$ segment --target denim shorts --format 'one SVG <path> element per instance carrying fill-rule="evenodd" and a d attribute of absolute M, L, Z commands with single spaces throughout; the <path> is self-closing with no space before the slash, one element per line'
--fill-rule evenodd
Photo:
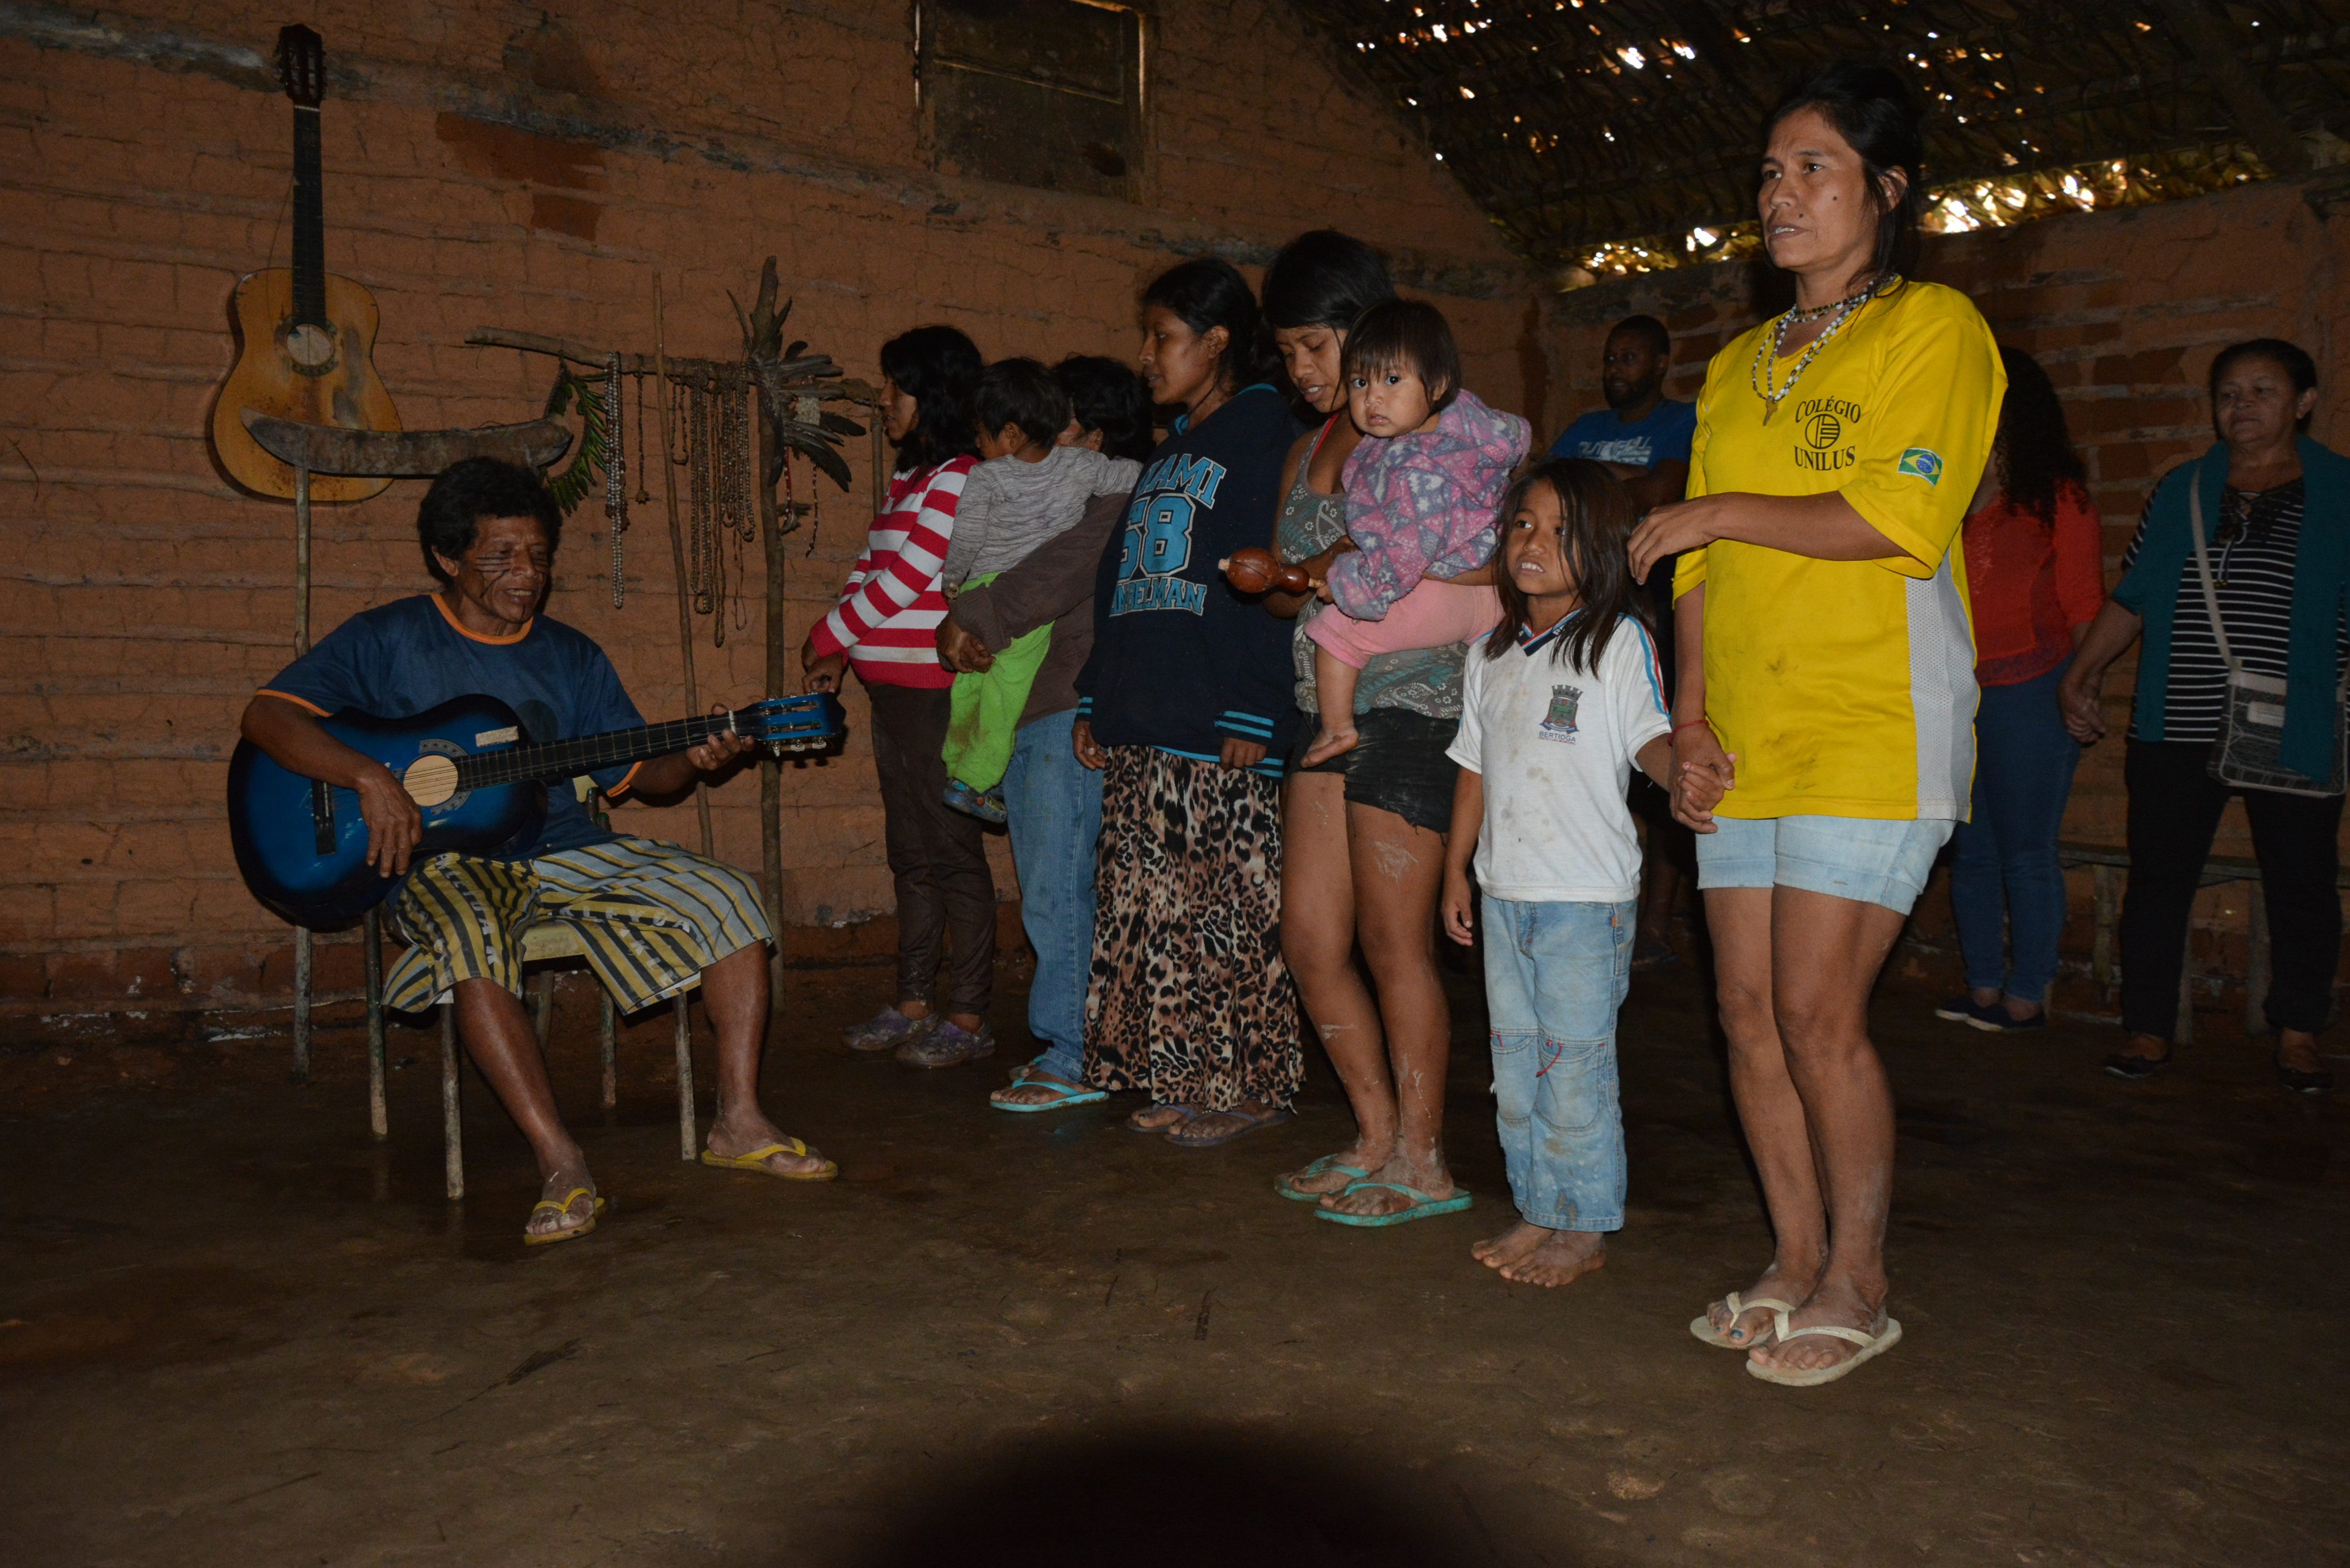
<path fill-rule="evenodd" d="M 1908 915 L 1923 889 L 1938 854 L 1953 831 L 1954 823 L 1946 819 L 1890 820 L 1818 815 L 1745 819 L 1717 815 L 1715 834 L 1696 834 L 1700 889 L 1786 887 L 1878 905 Z"/>
<path fill-rule="evenodd" d="M 1311 716 L 1302 725 L 1292 763 L 1296 771 L 1344 774 L 1346 800 L 1392 813 L 1411 825 L 1441 834 L 1449 832 L 1458 765 L 1446 754 L 1458 729 L 1458 719 L 1436 719 L 1403 709 L 1376 708 L 1357 715 L 1357 746 L 1311 768 L 1297 765 L 1295 759 L 1309 748 L 1320 727 Z"/>

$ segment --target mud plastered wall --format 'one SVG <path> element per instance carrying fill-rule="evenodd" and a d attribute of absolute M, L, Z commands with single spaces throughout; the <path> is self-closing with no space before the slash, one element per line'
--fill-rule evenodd
<path fill-rule="evenodd" d="M 934 175 L 918 128 L 906 5 L 756 1 L 720 11 L 646 5 L 255 5 L 213 0 L 93 12 L 17 5 L 0 19 L 0 1005 L 14 1015 L 283 1003 L 289 981 L 286 934 L 236 879 L 222 812 L 225 764 L 243 702 L 290 654 L 292 508 L 242 494 L 217 473 L 204 435 L 213 393 L 234 358 L 226 304 L 240 274 L 287 262 L 291 113 L 266 60 L 279 26 L 299 19 L 324 36 L 332 73 L 323 118 L 328 266 L 372 289 L 383 314 L 375 361 L 411 430 L 531 418 L 548 392 L 551 361 L 463 343 L 488 324 L 649 352 L 655 273 L 666 287 L 671 352 L 721 357 L 740 351 L 727 290 L 744 299 L 771 253 L 795 305 L 789 331 L 869 379 L 879 342 L 910 325 L 941 320 L 967 329 L 988 355 L 1133 354 L 1137 295 L 1149 277 L 1186 254 L 1223 254 L 1253 272 L 1295 232 L 1337 224 L 1391 252 L 1404 283 L 1444 305 L 1468 348 L 1471 383 L 1492 402 L 1545 417 L 1532 296 L 1487 222 L 1289 10 L 1274 0 L 1168 0 L 1149 6 L 1151 104 L 1139 202 Z M 786 773 L 785 909 L 802 931 L 868 921 L 891 907 L 862 697 L 852 691 L 847 755 Z M 683 703 L 671 576 L 657 485 L 629 541 L 627 607 L 612 610 L 600 513 L 591 501 L 572 519 L 550 611 L 602 640 L 648 716 L 671 717 Z M 318 513 L 314 626 L 425 587 L 411 526 L 420 483 L 403 481 L 375 500 Z M 821 525 L 793 536 L 786 591 L 794 648 L 838 588 L 869 516 L 867 452 L 851 442 L 857 490 L 823 494 Z M 702 695 L 751 697 L 762 685 L 764 580 L 754 546 L 738 585 L 744 621 L 718 649 L 700 622 Z M 756 868 L 758 787 L 747 774 L 715 793 L 718 852 Z M 691 809 L 627 807 L 615 826 L 691 842 Z M 357 947 L 322 950 L 322 985 L 356 983 Z"/>
<path fill-rule="evenodd" d="M 2320 365 L 2321 396 L 2311 433 L 2338 449 L 2350 438 L 2350 391 L 2340 346 L 2350 310 L 2350 218 L 2325 219 L 2295 187 L 2264 184 L 2169 205 L 2049 219 L 2011 228 L 1927 239 L 1919 275 L 1968 292 L 2002 341 L 2034 355 L 2059 389 L 2104 525 L 2108 587 L 2154 482 L 2213 441 L 2203 389 L 2213 355 L 2225 344 L 2263 335 L 2289 338 L 2309 350 Z M 1638 310 L 1666 319 L 1676 344 L 1669 395 L 1695 399 L 1711 356 L 1761 317 L 1754 300 L 1773 286 L 1755 269 L 1728 265 L 1629 279 L 1554 297 L 1545 306 L 1555 425 L 1604 402 L 1597 384 L 1600 349 L 1610 323 Z M 2111 670 L 2105 684 L 2110 738 L 2084 753 L 2063 828 L 2064 838 L 2116 846 L 2124 843 L 2126 803 L 2121 770 L 2136 670 L 2134 650 Z M 2196 960 L 2205 970 L 2241 977 L 2248 883 L 2209 888 L 2198 900 Z M 2068 948 L 2085 958 L 2093 927 L 2089 872 L 2073 872 Z M 1951 942 L 1947 899 L 1937 890 L 1920 903 L 1915 925 L 1928 941 Z M 2249 857 L 2252 850 L 2240 803 L 2230 805 L 2214 853 Z"/>

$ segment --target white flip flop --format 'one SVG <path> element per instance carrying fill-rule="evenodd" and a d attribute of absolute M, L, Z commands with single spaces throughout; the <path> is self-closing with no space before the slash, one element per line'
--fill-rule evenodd
<path fill-rule="evenodd" d="M 1749 1351 L 1765 1342 L 1759 1340 L 1735 1341 L 1728 1337 L 1727 1331 L 1713 1327 L 1710 1311 L 1690 1321 L 1690 1333 L 1701 1342 L 1711 1346 Z M 1794 1304 L 1773 1298 L 1762 1297 L 1745 1301 L 1737 1291 L 1731 1291 L 1724 1299 L 1723 1304 L 1729 1308 L 1732 1326 L 1746 1311 L 1760 1308 L 1782 1314 L 1795 1310 Z"/>
<path fill-rule="evenodd" d="M 1775 1314 L 1774 1329 L 1777 1344 L 1783 1345 L 1793 1339 L 1806 1336 L 1826 1336 L 1845 1340 L 1860 1347 L 1856 1354 L 1831 1366 L 1802 1371 L 1784 1372 L 1748 1360 L 1746 1370 L 1752 1376 L 1768 1382 L 1789 1386 L 1813 1386 L 1835 1381 L 1898 1343 L 1903 1335 L 1899 1322 L 1887 1316 L 1884 1332 L 1874 1336 L 1865 1331 L 1835 1325 L 1821 1325 L 1791 1330 L 1787 1311 Z"/>

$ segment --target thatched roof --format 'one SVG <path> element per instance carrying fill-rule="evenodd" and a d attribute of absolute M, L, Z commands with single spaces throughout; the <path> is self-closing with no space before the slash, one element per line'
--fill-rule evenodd
<path fill-rule="evenodd" d="M 1391 99 L 1522 252 L 1571 286 L 1600 274 L 1734 255 L 1749 245 L 1759 124 L 1769 104 L 1804 69 L 1838 57 L 1879 59 L 1908 74 L 1932 109 L 1926 176 L 1938 202 L 1929 226 L 1962 229 L 2056 210 L 2165 199 L 2274 173 L 2300 175 L 2350 153 L 2327 125 L 2350 114 L 2350 0 L 2151 0 L 2143 4 L 2079 0 L 1297 0 L 1375 86 Z"/>

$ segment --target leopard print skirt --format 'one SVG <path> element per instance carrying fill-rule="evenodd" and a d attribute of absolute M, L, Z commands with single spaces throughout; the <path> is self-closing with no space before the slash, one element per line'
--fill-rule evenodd
<path fill-rule="evenodd" d="M 1277 784 L 1262 776 L 1137 745 L 1108 748 L 1097 873 L 1098 909 L 1086 1012 L 1085 1077 L 1096 1088 L 1147 1091 L 1154 1102 L 1225 1111 L 1250 1100 L 1287 1110 L 1302 1079 L 1304 1062 L 1298 999 L 1282 955 L 1278 919 L 1281 868 Z"/>

